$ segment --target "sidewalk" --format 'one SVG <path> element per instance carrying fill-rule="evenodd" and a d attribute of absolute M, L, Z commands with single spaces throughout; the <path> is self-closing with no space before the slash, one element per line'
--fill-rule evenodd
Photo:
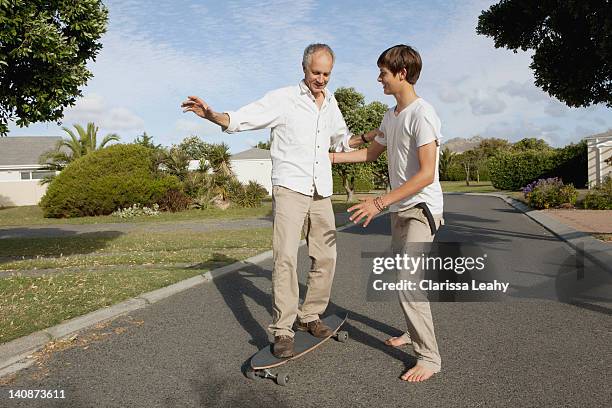
<path fill-rule="evenodd" d="M 542 210 L 543 213 L 579 231 L 588 233 L 605 234 L 612 234 L 612 210 L 589 210 L 567 209 L 550 209 L 546 210 Z"/>

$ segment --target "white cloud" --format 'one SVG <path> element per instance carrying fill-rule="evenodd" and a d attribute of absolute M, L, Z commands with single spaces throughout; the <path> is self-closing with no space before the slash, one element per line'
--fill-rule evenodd
<path fill-rule="evenodd" d="M 217 125 L 207 120 L 198 117 L 194 119 L 178 119 L 175 123 L 175 129 L 181 133 L 187 135 L 192 135 L 203 136 L 209 134 L 213 134 L 217 135 L 221 133 L 221 128 Z M 189 115 L 194 116 L 190 112 Z"/>
<path fill-rule="evenodd" d="M 555 117 L 562 117 L 568 115 L 569 109 L 566 105 L 562 103 L 557 100 L 550 100 L 546 105 L 544 110 L 546 114 Z"/>
<path fill-rule="evenodd" d="M 503 100 L 499 99 L 497 95 L 491 95 L 481 94 L 469 99 L 469 102 L 472 109 L 472 113 L 477 116 L 486 115 L 490 115 L 500 113 L 506 109 L 507 105 Z"/>
<path fill-rule="evenodd" d="M 67 109 L 63 121 L 64 125 L 77 123 L 83 125 L 89 122 L 93 122 L 99 127 L 107 131 L 119 131 L 142 130 L 144 127 L 144 120 L 129 109 L 125 107 L 109 107 L 104 98 L 97 94 L 92 93 L 86 95 L 77 101 L 74 107 Z"/>
<path fill-rule="evenodd" d="M 466 97 L 462 92 L 458 91 L 456 87 L 449 86 L 444 88 L 443 88 L 438 91 L 438 96 L 443 102 L 450 103 L 454 103 L 462 101 Z"/>
<path fill-rule="evenodd" d="M 498 88 L 499 91 L 513 97 L 520 97 L 532 102 L 545 101 L 550 100 L 550 97 L 544 92 L 536 87 L 530 79 L 521 83 L 517 82 L 513 80 L 509 80 L 506 84 Z"/>

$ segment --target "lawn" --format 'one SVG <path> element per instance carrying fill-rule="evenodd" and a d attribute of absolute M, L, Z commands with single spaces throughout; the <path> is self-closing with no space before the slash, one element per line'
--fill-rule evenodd
<path fill-rule="evenodd" d="M 479 182 L 472 181 L 468 187 L 464 181 L 442 181 L 441 184 L 443 192 L 470 192 L 481 193 L 496 192 L 500 192 L 500 190 L 495 189 L 489 181 L 485 181 Z"/>
<path fill-rule="evenodd" d="M 0 208 L 0 226 L 39 225 L 72 224 L 128 223 L 181 221 L 192 220 L 223 219 L 235 219 L 254 218 L 270 216 L 272 212 L 271 200 L 266 200 L 261 207 L 255 208 L 229 208 L 225 210 L 214 208 L 203 210 L 193 209 L 175 213 L 163 212 L 158 216 L 154 217 L 137 217 L 129 219 L 124 219 L 110 215 L 106 216 L 84 217 L 63 219 L 49 218 L 43 217 L 42 209 L 38 206 L 26 206 L 18 207 Z"/>
<path fill-rule="evenodd" d="M 187 231 L 157 232 L 132 232 L 120 234 L 93 233 L 80 237 L 13 239 L 3 239 L 0 253 L 0 344 L 66 320 L 133 297 L 139 294 L 150 291 L 263 252 L 271 248 L 271 227 L 246 230 L 219 230 L 209 233 L 196 233 Z"/>

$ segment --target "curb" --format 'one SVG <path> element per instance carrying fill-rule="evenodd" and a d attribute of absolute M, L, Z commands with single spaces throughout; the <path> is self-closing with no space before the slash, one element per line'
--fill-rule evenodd
<path fill-rule="evenodd" d="M 606 272 L 612 275 L 612 245 L 604 243 L 596 239 L 587 233 L 579 231 L 554 219 L 542 211 L 533 209 L 520 201 L 502 194 L 492 193 L 469 193 L 452 192 L 443 194 L 454 195 L 462 195 L 489 196 L 501 199 L 533 220 L 551 232 L 568 245 L 580 256 L 586 258 Z"/>
<path fill-rule="evenodd" d="M 74 334 L 103 322 L 108 321 L 130 312 L 144 308 L 159 301 L 204 283 L 210 282 L 250 265 L 264 261 L 272 257 L 272 249 L 241 261 L 236 262 L 178 282 L 169 286 L 141 294 L 136 297 L 111 306 L 96 310 L 85 315 L 79 316 L 49 328 L 44 329 L 0 345 L 0 378 L 17 372 L 32 365 L 35 361 L 31 355 L 45 346 L 49 342 L 67 338 Z M 335 229 L 338 233 L 353 226 L 353 223 L 349 222 Z M 305 245 L 306 241 L 301 239 L 299 246 Z"/>

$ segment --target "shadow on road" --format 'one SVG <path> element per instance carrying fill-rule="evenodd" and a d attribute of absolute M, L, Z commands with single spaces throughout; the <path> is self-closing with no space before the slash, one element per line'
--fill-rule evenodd
<path fill-rule="evenodd" d="M 236 320 L 251 337 L 248 342 L 260 349 L 269 344 L 269 338 L 267 330 L 257 321 L 250 311 L 245 300 L 249 298 L 272 314 L 271 293 L 267 293 L 258 288 L 251 280 L 263 279 L 271 283 L 271 271 L 254 264 L 248 264 L 237 272 L 213 281 Z M 402 350 L 385 345 L 382 340 L 367 333 L 350 323 L 357 322 L 383 333 L 387 336 L 397 336 L 403 333 L 401 330 L 357 312 L 343 307 L 331 301 L 326 311 L 325 315 L 349 313 L 349 320 L 344 326 L 353 341 L 357 341 L 369 347 L 377 349 L 392 357 L 405 363 L 407 367 L 411 367 L 416 363 L 416 359 Z M 300 293 L 305 294 L 307 286 L 300 284 Z M 248 359 L 241 368 L 246 368 L 248 364 Z"/>

